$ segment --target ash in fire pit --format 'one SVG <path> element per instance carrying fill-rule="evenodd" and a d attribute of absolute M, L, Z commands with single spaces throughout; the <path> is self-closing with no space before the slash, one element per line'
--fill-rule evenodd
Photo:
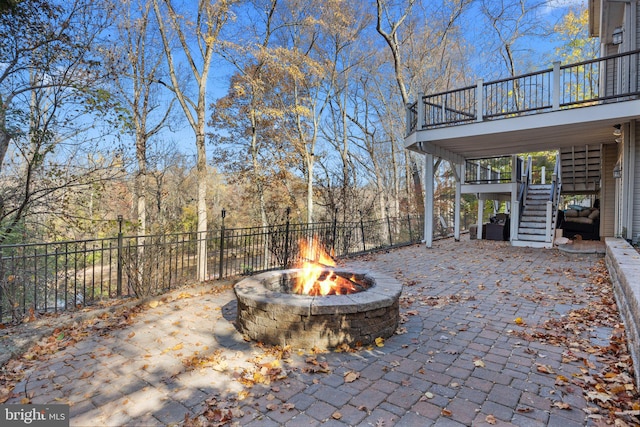
<path fill-rule="evenodd" d="M 355 345 L 368 345 L 379 337 L 387 338 L 395 333 L 399 320 L 399 307 L 398 300 L 402 290 L 402 285 L 393 279 L 372 272 L 355 272 L 325 269 L 320 272 L 320 278 L 334 275 L 347 281 L 358 292 L 345 294 L 334 293 L 325 295 L 318 293 L 302 295 L 294 292 L 301 277 L 305 274 L 303 269 L 280 270 L 260 274 L 237 283 L 234 288 L 238 304 L 237 326 L 241 333 L 256 341 L 274 345 L 290 345 L 295 348 L 333 348 L 342 344 Z"/>

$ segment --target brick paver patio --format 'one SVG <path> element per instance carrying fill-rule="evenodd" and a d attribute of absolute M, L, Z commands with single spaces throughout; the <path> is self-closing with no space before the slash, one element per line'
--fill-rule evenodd
<path fill-rule="evenodd" d="M 431 249 L 413 246 L 345 261 L 346 266 L 377 271 L 395 277 L 405 285 L 401 302 L 402 328 L 382 345 L 351 352 L 315 353 L 293 349 L 285 354 L 244 341 L 234 327 L 236 303 L 232 290 L 215 293 L 185 289 L 137 314 L 133 321 L 121 328 L 101 328 L 98 318 L 85 338 L 59 352 L 36 362 L 7 403 L 19 403 L 25 396 L 33 403 L 70 403 L 71 426 L 174 425 L 209 410 L 209 418 L 245 426 L 369 425 L 376 426 L 450 426 L 481 425 L 554 426 L 569 427 L 587 425 L 587 402 L 580 387 L 558 383 L 558 375 L 570 378 L 599 363 L 594 356 L 566 347 L 524 338 L 526 332 L 550 319 L 559 318 L 575 308 L 585 307 L 594 294 L 586 292 L 588 271 L 598 260 L 593 256 L 568 256 L 553 250 L 514 248 L 503 242 L 469 241 L 467 236 L 462 242 L 440 241 Z M 592 327 L 590 339 L 606 341 L 610 331 Z"/>

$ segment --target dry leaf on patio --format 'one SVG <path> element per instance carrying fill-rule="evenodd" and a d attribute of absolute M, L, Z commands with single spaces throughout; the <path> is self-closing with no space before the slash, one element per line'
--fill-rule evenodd
<path fill-rule="evenodd" d="M 159 302 L 155 300 L 150 302 L 148 303 L 150 304 L 148 304 L 150 308 L 156 308 L 159 304 Z"/>
<path fill-rule="evenodd" d="M 475 367 L 485 367 L 485 363 L 480 359 L 477 359 L 476 361 L 475 359 L 473 363 Z"/>
<path fill-rule="evenodd" d="M 486 422 L 491 425 L 495 425 L 497 422 L 496 418 L 492 415 L 487 415 L 485 419 Z"/>
<path fill-rule="evenodd" d="M 375 343 L 377 347 L 384 347 L 384 338 L 380 337 L 378 337 L 375 339 Z"/>
<path fill-rule="evenodd" d="M 452 411 L 449 410 L 445 408 L 444 407 L 441 411 L 441 415 L 449 417 L 452 416 Z"/>
<path fill-rule="evenodd" d="M 523 319 L 520 317 L 516 317 L 518 318 L 514 319 L 514 323 L 516 323 L 518 325 L 523 325 L 524 323 Z"/>
<path fill-rule="evenodd" d="M 552 406 L 562 409 L 569 410 L 571 409 L 571 406 L 567 403 L 565 402 L 555 401 Z"/>
<path fill-rule="evenodd" d="M 282 406 L 283 409 L 289 411 L 294 409 L 295 408 L 295 404 L 291 403 L 283 403 Z"/>
<path fill-rule="evenodd" d="M 544 365 L 538 364 L 537 367 L 537 371 L 541 373 L 553 374 L 555 373 L 553 369 L 549 366 L 548 365 Z"/>
<path fill-rule="evenodd" d="M 606 393 L 599 392 L 595 391 L 591 391 L 586 393 L 588 400 L 593 401 L 600 400 L 598 401 L 605 402 L 612 400 L 612 396 Z"/>
<path fill-rule="evenodd" d="M 333 419 L 340 420 L 342 418 L 342 414 L 339 412 L 337 411 L 333 413 L 332 416 Z"/>
<path fill-rule="evenodd" d="M 344 373 L 344 379 L 345 383 L 349 383 L 353 382 L 360 377 L 360 373 L 358 373 L 353 371 L 349 371 Z"/>

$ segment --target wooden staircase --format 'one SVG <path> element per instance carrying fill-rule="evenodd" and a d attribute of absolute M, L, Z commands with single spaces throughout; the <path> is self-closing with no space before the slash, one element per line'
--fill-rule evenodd
<path fill-rule="evenodd" d="M 552 184 L 539 184 L 535 185 L 531 184 L 528 188 L 526 199 L 522 208 L 522 212 L 517 235 L 517 241 L 512 242 L 516 246 L 539 247 L 552 247 L 553 243 L 553 235 L 547 237 L 546 228 L 546 218 L 547 206 L 552 188 Z M 554 201 L 552 208 L 552 222 L 551 233 L 554 232 L 557 215 L 557 203 Z"/>
<path fill-rule="evenodd" d="M 601 145 L 585 145 L 562 148 L 560 152 L 562 183 L 562 191 L 567 194 L 592 193 L 598 192 L 600 187 L 601 171 Z"/>

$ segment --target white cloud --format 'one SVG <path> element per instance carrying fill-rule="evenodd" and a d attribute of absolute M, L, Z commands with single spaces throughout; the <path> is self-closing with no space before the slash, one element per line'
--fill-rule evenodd
<path fill-rule="evenodd" d="M 548 0 L 547 5 L 548 8 L 560 8 L 572 6 L 586 6 L 586 0 Z"/>

